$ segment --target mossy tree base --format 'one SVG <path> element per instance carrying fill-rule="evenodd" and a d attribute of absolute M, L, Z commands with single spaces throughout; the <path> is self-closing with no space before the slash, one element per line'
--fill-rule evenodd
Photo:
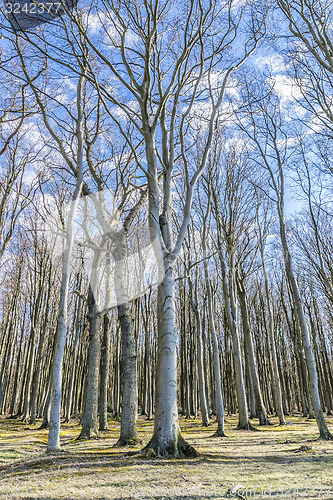
<path fill-rule="evenodd" d="M 120 447 L 133 446 L 137 446 L 135 445 L 140 444 L 143 442 L 137 437 L 135 437 L 127 439 L 121 437 L 118 440 L 113 446 L 114 447 Z"/>
<path fill-rule="evenodd" d="M 239 423 L 236 428 L 236 430 L 244 430 L 257 431 L 259 430 L 255 427 L 249 422 L 245 423 L 247 424 L 242 425 Z"/>
<path fill-rule="evenodd" d="M 82 430 L 80 434 L 75 440 L 82 440 L 97 439 L 99 438 L 99 434 L 97 430 L 91 429 L 89 429 L 84 431 Z"/>
<path fill-rule="evenodd" d="M 329 441 L 333 440 L 333 435 L 328 431 L 326 432 L 321 432 L 319 438 L 317 439 L 322 440 Z"/>
<path fill-rule="evenodd" d="M 259 426 L 269 426 L 273 425 L 268 418 L 269 417 L 267 417 L 259 419 Z"/>
<path fill-rule="evenodd" d="M 109 428 L 107 424 L 103 425 L 100 425 L 99 427 L 99 431 L 109 431 Z"/>
<path fill-rule="evenodd" d="M 218 428 L 215 433 L 211 436 L 212 438 L 219 437 L 227 437 L 227 436 L 223 430 Z"/>
<path fill-rule="evenodd" d="M 151 458 L 195 458 L 199 455 L 195 448 L 190 445 L 179 433 L 176 440 L 174 442 L 166 443 L 162 443 L 155 435 L 151 440 L 143 449 L 142 452 L 146 457 Z"/>
<path fill-rule="evenodd" d="M 49 423 L 45 421 L 39 426 L 41 427 L 38 427 L 38 430 L 46 429 L 49 428 Z"/>

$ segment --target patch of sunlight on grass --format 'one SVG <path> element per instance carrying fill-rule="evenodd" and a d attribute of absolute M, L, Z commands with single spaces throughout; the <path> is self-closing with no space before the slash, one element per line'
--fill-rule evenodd
<path fill-rule="evenodd" d="M 185 438 L 201 453 L 197 459 L 148 459 L 139 454 L 128 456 L 129 451 L 133 452 L 133 448 L 112 448 L 119 435 L 120 422 L 110 421 L 110 432 L 101 433 L 98 440 L 74 441 L 79 432 L 78 419 L 61 426 L 62 453 L 49 455 L 45 454 L 48 430 L 38 430 L 38 425 L 33 427 L 14 420 L 0 419 L 0 499 L 39 498 L 108 499 L 131 498 L 167 498 L 178 497 L 178 499 L 231 498 L 226 492 L 233 487 L 255 490 L 257 499 L 272 498 L 263 492 L 287 492 L 291 487 L 301 492 L 304 497 L 310 498 L 313 491 L 323 500 L 333 498 L 333 442 L 317 441 L 318 433 L 316 423 L 299 416 L 288 416 L 287 420 L 291 425 L 279 427 L 277 417 L 270 417 L 273 426 L 257 427 L 260 432 L 236 431 L 238 419 L 234 414 L 226 418 L 226 438 L 211 438 L 216 429 L 216 422 L 212 421 L 210 427 L 201 427 L 201 419 L 180 419 L 181 430 Z M 153 429 L 153 421 L 147 421 L 144 416 L 138 418 L 138 430 L 144 445 L 150 439 Z M 293 498 L 287 493 L 279 494 L 279 500 Z M 258 421 L 252 420 L 256 427 Z"/>

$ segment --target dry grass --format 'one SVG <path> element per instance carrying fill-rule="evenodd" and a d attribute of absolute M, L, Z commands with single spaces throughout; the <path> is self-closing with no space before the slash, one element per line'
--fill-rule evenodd
<path fill-rule="evenodd" d="M 310 498 L 333 499 L 333 442 L 316 441 L 317 431 L 315 422 L 299 417 L 287 417 L 291 425 L 281 428 L 276 425 L 264 428 L 257 432 L 235 430 L 237 418 L 228 416 L 226 426 L 228 438 L 210 438 L 216 427 L 202 428 L 198 420 L 181 420 L 181 426 L 184 437 L 201 453 L 197 459 L 171 459 L 167 460 L 142 458 L 139 454 L 127 454 L 140 447 L 121 449 L 112 447 L 119 434 L 119 422 L 110 422 L 110 431 L 104 433 L 99 440 L 73 442 L 79 431 L 78 422 L 62 425 L 63 452 L 51 455 L 46 454 L 47 431 L 13 420 L 0 420 L 0 499 L 129 499 L 197 499 L 248 498 L 269 499 Z M 138 424 L 139 433 L 144 444 L 152 434 L 152 423 L 140 418 Z M 329 426 L 333 428 L 332 419 Z"/>

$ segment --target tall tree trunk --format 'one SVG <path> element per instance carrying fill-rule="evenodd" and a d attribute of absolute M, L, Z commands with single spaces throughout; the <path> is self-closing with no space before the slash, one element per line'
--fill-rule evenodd
<path fill-rule="evenodd" d="M 84 404 L 82 415 L 82 428 L 78 439 L 89 439 L 98 436 L 98 425 L 97 421 L 98 399 L 99 378 L 100 358 L 100 343 L 99 318 L 97 315 L 97 310 L 95 298 L 91 287 L 89 285 L 88 298 L 89 339 L 87 369 Z"/>
<path fill-rule="evenodd" d="M 32 390 L 31 401 L 30 424 L 35 424 L 36 418 L 36 408 L 38 391 L 39 387 L 41 366 L 42 365 L 44 345 L 45 336 L 47 328 L 49 312 L 49 308 L 51 292 L 52 276 L 52 265 L 50 265 L 49 271 L 49 279 L 47 285 L 48 289 L 44 315 L 44 323 L 41 330 L 40 335 L 37 356 L 37 360 L 35 372 L 33 382 L 33 386 Z"/>
<path fill-rule="evenodd" d="M 137 428 L 136 424 L 138 411 L 137 397 L 137 348 L 134 327 L 128 299 L 126 273 L 127 251 L 126 231 L 123 229 L 113 237 L 115 248 L 113 252 L 115 263 L 115 275 L 114 280 L 118 306 L 118 317 L 121 330 L 122 342 L 123 375 L 122 384 L 121 421 L 120 437 L 116 445 L 124 446 L 138 442 Z"/>
<path fill-rule="evenodd" d="M 202 425 L 206 427 L 210 425 L 209 415 L 209 411 L 206 396 L 206 381 L 204 371 L 203 346 L 202 335 L 201 320 L 198 301 L 198 281 L 199 275 L 198 268 L 196 268 L 194 298 L 193 295 L 193 287 L 191 279 L 188 280 L 190 291 L 190 298 L 193 311 L 196 316 L 197 347 L 197 366 L 199 386 L 200 410 L 201 411 Z"/>
<path fill-rule="evenodd" d="M 215 390 L 216 410 L 216 414 L 218 427 L 214 435 L 217 437 L 225 437 L 224 426 L 224 405 L 222 391 L 221 373 L 218 340 L 215 325 L 213 306 L 213 300 L 209 275 L 208 268 L 206 244 L 207 232 L 207 220 L 210 208 L 210 201 L 208 204 L 206 213 L 204 217 L 203 226 L 202 241 L 204 265 L 205 280 L 207 292 L 208 306 L 208 317 L 213 346 L 213 357 L 215 377 Z"/>
<path fill-rule="evenodd" d="M 99 405 L 99 430 L 108 430 L 107 411 L 109 373 L 109 332 L 110 322 L 109 315 L 107 312 L 103 317 L 103 331 L 101 348 L 100 371 L 100 382 Z"/>
<path fill-rule="evenodd" d="M 283 409 L 282 394 L 280 378 L 279 374 L 277 357 L 276 348 L 276 342 L 274 336 L 274 324 L 272 307 L 270 293 L 268 277 L 266 269 L 264 254 L 264 247 L 261 230 L 259 225 L 258 224 L 259 229 L 260 247 L 262 267 L 264 276 L 265 288 L 267 305 L 268 317 L 268 330 L 270 343 L 273 373 L 275 393 L 276 399 L 276 409 L 278 414 L 279 420 L 279 426 L 286 425 Z"/>
<path fill-rule="evenodd" d="M 62 277 L 59 312 L 54 352 L 51 381 L 52 385 L 51 392 L 51 402 L 49 426 L 48 446 L 48 450 L 55 451 L 60 449 L 60 417 L 62 397 L 62 378 L 64 350 L 66 341 L 67 328 L 68 298 L 71 260 L 74 242 L 74 224 L 83 185 L 83 154 L 84 150 L 82 124 L 83 124 L 83 115 L 81 102 L 82 94 L 82 88 L 85 76 L 81 75 L 78 82 L 77 89 L 77 111 L 76 136 L 78 144 L 77 155 L 77 173 L 76 184 L 67 220 L 66 237 L 64 252 L 62 260 Z M 46 126 L 50 129 L 45 113 L 43 105 L 41 105 Z"/>
<path fill-rule="evenodd" d="M 231 332 L 233 344 L 232 350 L 233 356 L 235 376 L 236 393 L 239 413 L 239 421 L 237 427 L 239 429 L 253 430 L 254 428 L 249 421 L 247 404 L 243 372 L 242 361 L 241 347 L 236 315 L 236 309 L 234 284 L 234 280 L 232 276 L 232 271 L 229 270 L 229 288 L 228 286 L 226 272 L 226 266 L 221 255 L 222 275 L 223 291 L 228 323 Z"/>
<path fill-rule="evenodd" d="M 67 395 L 66 405 L 65 409 L 64 418 L 64 422 L 69 423 L 71 416 L 72 405 L 73 399 L 73 392 L 75 376 L 76 367 L 77 355 L 79 340 L 79 336 L 82 325 L 82 301 L 81 297 L 78 297 L 76 311 L 76 318 L 74 328 L 74 338 L 72 355 L 71 364 L 71 370 L 69 375 Z M 81 278 L 80 278 L 78 290 L 81 291 Z"/>
<path fill-rule="evenodd" d="M 35 338 L 36 334 L 35 325 L 32 323 L 31 328 L 29 347 L 29 357 L 26 378 L 24 396 L 24 402 L 22 420 L 25 421 L 28 419 L 30 410 L 30 399 L 31 387 L 33 376 L 33 371 L 35 355 Z"/>
<path fill-rule="evenodd" d="M 168 456 L 196 456 L 196 452 L 182 437 L 180 431 L 178 417 L 177 390 L 177 357 L 176 353 L 177 343 L 177 338 L 175 330 L 174 276 L 174 271 L 171 263 L 168 257 L 165 257 L 164 263 L 165 274 L 163 280 L 158 287 L 158 349 L 156 381 L 156 398 L 154 431 L 152 439 L 144 449 L 149 455 Z"/>
<path fill-rule="evenodd" d="M 246 350 L 247 348 L 250 371 L 255 399 L 257 416 L 258 416 L 260 425 L 269 425 L 266 409 L 263 402 L 259 380 L 256 359 L 254 349 L 252 336 L 249 316 L 244 282 L 239 279 L 237 281 L 238 293 L 239 297 L 245 343 Z"/>
<path fill-rule="evenodd" d="M 293 298 L 298 319 L 303 343 L 308 371 L 309 381 L 309 387 L 313 409 L 316 419 L 320 437 L 325 440 L 329 440 L 333 439 L 332 435 L 328 429 L 321 405 L 319 393 L 318 378 L 314 355 L 312 347 L 301 298 L 297 282 L 293 268 L 291 256 L 288 246 L 283 211 L 283 201 L 281 199 L 278 207 L 280 226 L 280 232 L 284 255 L 287 276 L 289 281 Z"/>
<path fill-rule="evenodd" d="M 143 301 L 141 301 L 142 315 L 144 326 L 145 333 L 144 356 L 144 370 L 145 384 L 146 406 L 146 410 L 147 420 L 152 420 L 152 398 L 151 375 L 150 347 L 150 338 L 149 334 L 150 330 L 150 316 L 148 311 L 148 307 L 145 308 L 145 315 L 143 309 Z M 145 300 L 146 302 L 146 295 Z"/>

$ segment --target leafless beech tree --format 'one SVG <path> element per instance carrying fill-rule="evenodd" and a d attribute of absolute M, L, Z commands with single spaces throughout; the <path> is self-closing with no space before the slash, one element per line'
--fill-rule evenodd
<path fill-rule="evenodd" d="M 288 239 L 285 218 L 285 172 L 295 149 L 290 143 L 292 138 L 287 134 L 284 115 L 277 95 L 271 89 L 266 92 L 266 99 L 254 104 L 250 103 L 247 117 L 249 121 L 246 126 L 241 125 L 242 130 L 254 143 L 257 149 L 254 155 L 254 163 L 267 171 L 269 184 L 276 204 L 279 223 L 279 229 L 285 264 L 287 277 L 290 287 L 297 320 L 297 327 L 300 331 L 306 359 L 309 381 L 309 389 L 313 408 L 321 438 L 327 440 L 332 438 L 327 426 L 322 409 L 319 392 L 317 368 L 301 295 Z"/>

